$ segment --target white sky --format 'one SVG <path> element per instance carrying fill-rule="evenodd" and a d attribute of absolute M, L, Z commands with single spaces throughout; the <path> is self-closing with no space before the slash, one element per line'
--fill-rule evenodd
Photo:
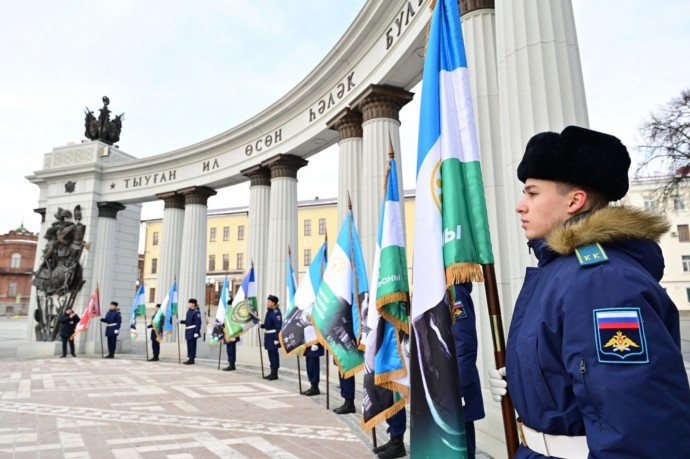
<path fill-rule="evenodd" d="M 40 217 L 31 210 L 37 207 L 38 189 L 24 178 L 42 167 L 43 155 L 56 147 L 83 140 L 84 106 L 97 111 L 103 95 L 110 97 L 112 114 L 126 113 L 119 148 L 139 158 L 174 150 L 209 138 L 235 126 L 271 105 L 306 76 L 331 49 L 358 13 L 365 0 L 249 0 L 192 2 L 177 0 L 62 1 L 0 0 L 0 156 L 2 175 L 0 182 L 0 234 L 24 224 L 29 230 L 39 231 Z M 573 0 L 591 127 L 619 136 L 630 149 L 639 144 L 638 127 L 649 114 L 689 87 L 690 63 L 690 1 L 672 0 L 655 3 L 639 0 Z M 338 152 L 334 147 L 310 159 L 310 165 L 299 172 L 298 199 L 335 196 L 337 176 L 331 165 Z M 414 186 L 418 97 L 401 112 L 402 137 L 403 173 L 406 189 Z M 222 190 L 208 202 L 210 209 L 248 204 L 248 184 Z M 162 217 L 162 204 L 146 204 L 143 218 Z"/>

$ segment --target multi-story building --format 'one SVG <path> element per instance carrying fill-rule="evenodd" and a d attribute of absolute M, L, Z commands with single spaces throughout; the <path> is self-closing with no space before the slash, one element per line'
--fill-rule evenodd
<path fill-rule="evenodd" d="M 30 298 L 33 269 L 38 242 L 38 236 L 26 229 L 22 224 L 19 228 L 10 231 L 6 234 L 0 236 L 0 314 L 21 313 L 27 313 Z"/>
<path fill-rule="evenodd" d="M 672 226 L 672 230 L 661 238 L 660 243 L 666 262 L 665 274 L 661 283 L 680 310 L 690 311 L 690 202 L 686 193 L 680 193 L 669 202 L 666 209 L 661 209 L 656 191 L 663 182 L 663 178 L 632 179 L 629 193 L 620 203 L 665 213 Z M 251 261 L 248 257 L 248 207 L 209 210 L 207 230 L 207 281 L 206 304 L 216 304 L 218 294 L 227 273 L 233 292 L 237 290 Z M 298 247 L 292 249 L 293 266 L 301 278 L 327 234 L 329 238 L 329 248 L 333 247 L 339 229 L 337 219 L 337 201 L 332 198 L 298 202 Z M 157 274 L 160 264 L 166 261 L 160 259 L 160 242 L 163 220 L 148 220 L 146 226 L 144 281 L 148 289 L 149 302 L 153 304 L 156 294 Z M 414 209 L 414 191 L 407 191 L 405 198 L 406 236 L 408 251 L 408 270 L 412 265 L 412 252 Z"/>

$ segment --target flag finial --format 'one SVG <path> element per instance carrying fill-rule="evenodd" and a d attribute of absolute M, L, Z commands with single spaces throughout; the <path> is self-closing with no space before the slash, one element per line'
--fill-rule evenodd
<path fill-rule="evenodd" d="M 392 138 L 390 132 L 389 133 L 389 159 L 391 160 L 395 159 L 395 151 L 393 145 Z"/>
<path fill-rule="evenodd" d="M 350 193 L 348 190 L 348 210 L 351 211 L 352 209 L 352 203 Z"/>

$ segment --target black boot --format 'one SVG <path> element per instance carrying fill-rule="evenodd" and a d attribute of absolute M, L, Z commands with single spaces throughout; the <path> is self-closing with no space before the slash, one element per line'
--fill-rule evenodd
<path fill-rule="evenodd" d="M 186 365 L 191 365 L 195 363 L 194 360 L 194 358 L 190 358 L 186 361 L 182 363 Z"/>
<path fill-rule="evenodd" d="M 301 393 L 304 395 L 307 396 L 312 396 L 319 395 L 320 391 L 318 387 L 318 384 L 311 383 L 311 387 L 307 390 Z"/>
<path fill-rule="evenodd" d="M 236 363 L 232 362 L 228 364 L 229 365 L 222 370 L 224 371 L 232 371 L 236 370 L 235 364 Z"/>
<path fill-rule="evenodd" d="M 341 414 L 356 413 L 356 409 L 354 404 L 354 400 L 345 400 L 344 404 L 340 407 L 337 408 L 333 410 L 336 414 Z"/>
<path fill-rule="evenodd" d="M 159 358 L 156 354 L 153 358 L 149 359 L 149 361 L 159 361 Z"/>
<path fill-rule="evenodd" d="M 270 381 L 279 379 L 278 376 L 278 369 L 271 369 L 271 373 L 266 379 Z"/>
<path fill-rule="evenodd" d="M 382 451 L 378 452 L 377 458 L 381 459 L 391 459 L 400 458 L 406 456 L 406 450 L 403 441 L 403 436 L 393 436 L 387 444 L 388 446 Z"/>
<path fill-rule="evenodd" d="M 114 354 L 110 353 L 109 354 L 104 357 L 104 358 L 109 359 L 110 359 L 114 358 Z"/>

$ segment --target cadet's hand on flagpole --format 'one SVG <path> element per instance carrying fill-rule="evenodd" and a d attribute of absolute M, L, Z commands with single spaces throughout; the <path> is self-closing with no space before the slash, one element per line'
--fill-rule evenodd
<path fill-rule="evenodd" d="M 506 373 L 505 367 L 498 369 L 490 369 L 488 373 L 489 377 L 490 390 L 492 397 L 495 401 L 500 403 L 502 399 L 507 393 L 507 383 L 505 379 Z"/>
<path fill-rule="evenodd" d="M 318 351 L 318 346 L 319 345 L 315 344 L 311 346 L 311 351 Z"/>
<path fill-rule="evenodd" d="M 119 330 L 115 329 L 117 330 L 114 330 L 114 334 L 117 334 L 115 335 L 119 334 Z"/>

